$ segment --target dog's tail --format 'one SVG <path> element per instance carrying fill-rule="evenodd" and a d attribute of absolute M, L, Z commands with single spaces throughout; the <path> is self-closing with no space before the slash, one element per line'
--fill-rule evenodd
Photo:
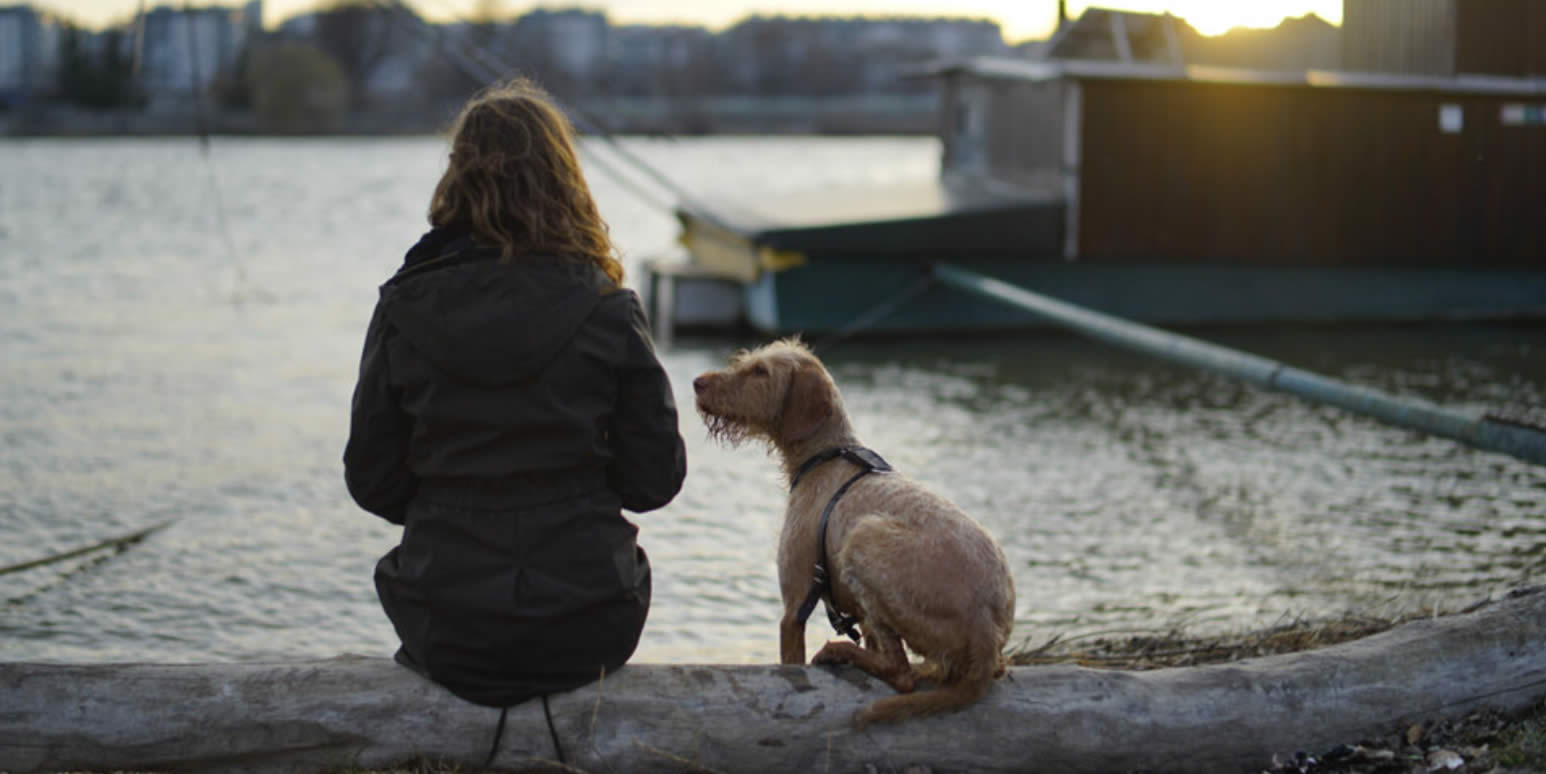
<path fill-rule="evenodd" d="M 997 638 L 991 636 L 977 641 L 979 645 L 953 666 L 939 688 L 894 696 L 876 701 L 859 711 L 854 718 L 855 726 L 861 729 L 872 723 L 893 723 L 908 719 L 953 711 L 969 705 L 979 700 L 1003 671 L 1001 650 L 994 646 Z"/>

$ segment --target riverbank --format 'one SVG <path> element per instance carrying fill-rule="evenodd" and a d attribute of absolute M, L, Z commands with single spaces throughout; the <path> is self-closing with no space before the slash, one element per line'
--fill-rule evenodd
<path fill-rule="evenodd" d="M 762 98 L 726 96 L 679 99 L 606 97 L 578 100 L 572 105 L 579 124 L 600 126 L 605 131 L 622 134 L 716 135 L 723 134 L 797 135 L 930 135 L 936 130 L 937 96 L 927 95 L 876 95 L 823 98 Z M 293 118 L 281 123 L 247 110 L 221 110 L 186 104 L 143 110 L 96 111 L 55 104 L 45 104 L 0 113 L 0 137 L 171 136 L 209 134 L 242 136 L 272 134 L 335 136 L 385 136 L 435 134 L 443 130 L 453 118 L 459 104 L 386 106 L 334 115 Z"/>
<path fill-rule="evenodd" d="M 1276 756 L 1243 770 L 1242 774 L 1389 774 L 1541 774 L 1546 771 L 1546 702 L 1545 698 L 1522 712 L 1504 713 L 1488 709 L 1474 711 L 1462 717 L 1394 727 L 1382 735 L 1350 740 L 1329 748 Z M 1118 670 L 1145 670 L 1227 663 L 1250 658 L 1308 651 L 1379 634 L 1406 623 L 1434 615 L 1411 613 L 1390 618 L 1352 615 L 1321 621 L 1296 620 L 1264 629 L 1227 636 L 1194 637 L 1175 631 L 1146 635 L 1073 641 L 1055 638 L 1040 647 L 1022 647 L 1009 655 L 1015 666 L 1073 665 Z M 468 770 L 422 762 L 412 766 L 354 774 L 454 774 Z M 904 770 L 910 774 L 929 774 L 923 766 Z M 502 769 L 502 771 L 550 771 L 554 768 Z M 576 772 L 581 770 L 565 767 L 557 770 Z"/>
<path fill-rule="evenodd" d="M 1242 770 L 1242 774 L 1429 774 L 1436 771 L 1452 774 L 1539 774 L 1546 771 L 1546 701 L 1526 712 L 1509 717 L 1495 712 L 1477 712 L 1457 721 L 1443 721 L 1428 727 L 1414 726 L 1405 733 L 1357 744 L 1345 744 L 1319 755 L 1310 754 L 1281 758 Z M 589 774 L 583 770 L 554 761 L 521 768 L 478 769 L 422 761 L 391 769 L 334 771 L 330 774 L 470 774 L 476 771 L 527 774 L 558 771 L 573 774 Z M 905 768 L 905 774 L 932 774 L 925 767 Z M 155 774 L 151 772 L 118 772 L 114 774 Z M 73 772 L 69 774 L 93 774 L 88 772 Z"/>
<path fill-rule="evenodd" d="M 1384 735 L 1348 740 L 1333 747 L 1279 755 L 1242 770 L 1242 774 L 1414 774 L 1540 774 L 1546 771 L 1546 699 L 1518 713 L 1504 713 L 1489 709 L 1477 710 L 1461 717 L 1393 727 Z M 1119 638 L 1099 638 L 1080 642 L 1056 639 L 1036 648 L 1023 647 L 1010 655 L 1015 666 L 1069 664 L 1106 669 L 1141 670 L 1226 663 L 1243 659 L 1307 651 L 1372 636 L 1431 615 L 1405 614 L 1391 618 L 1351 615 L 1323 621 L 1296 620 L 1266 629 L 1219 637 L 1192 637 L 1176 631 Z M 468 770 L 422 762 L 413 766 L 355 774 L 451 774 Z M 502 769 L 502 771 L 581 771 L 570 767 L 561 768 Z M 924 767 L 912 767 L 908 774 L 928 774 Z M 1153 771 L 1172 770 L 1157 763 Z"/>
<path fill-rule="evenodd" d="M 1515 714 L 1482 708 L 1461 717 L 1390 727 L 1385 734 L 1352 739 L 1324 749 L 1301 750 L 1275 757 L 1245 771 L 1280 774 L 1425 774 L 1444 771 L 1453 774 L 1540 774 L 1546 771 L 1546 702 L 1546 698 Z M 1350 615 L 1321 621 L 1295 620 L 1265 629 L 1227 636 L 1193 637 L 1177 631 L 1119 638 L 1098 638 L 1085 641 L 1052 640 L 1037 648 L 1024 647 L 1009 656 L 1015 665 L 1071 664 L 1104 669 L 1145 670 L 1230 663 L 1245 659 L 1307 651 L 1370 637 L 1413 621 L 1442 615 L 1435 611 L 1385 617 Z"/>
<path fill-rule="evenodd" d="M 1492 711 L 1478 711 L 1458 720 L 1437 722 L 1428 726 L 1415 725 L 1386 737 L 1343 744 L 1324 752 L 1279 757 L 1242 770 L 1242 774 L 1431 774 L 1540 774 L 1546 771 L 1546 701 L 1523 713 L 1509 716 Z M 369 771 L 337 772 L 333 774 L 466 774 L 480 770 L 422 762 L 399 768 Z M 525 774 L 557 771 L 585 774 L 584 770 L 556 763 L 518 769 L 505 768 L 484 770 Z M 915 766 L 904 770 L 904 774 L 933 774 L 927 768 Z"/>
<path fill-rule="evenodd" d="M 635 664 L 581 688 L 500 712 L 461 701 L 387 659 L 361 657 L 260 664 L 0 664 L 0 685 L 13 701 L 0 725 L 0 768 L 21 772 L 172 768 L 215 771 L 233 764 L 285 771 L 391 771 L 414 759 L 434 762 L 433 771 L 455 760 L 463 771 L 485 759 L 505 770 L 552 770 L 555 757 L 572 770 L 709 771 L 1046 771 L 1289 772 L 1530 771 L 1543 763 L 1541 711 L 1546 660 L 1546 593 L 1536 586 L 1444 616 L 1423 615 L 1376 634 L 1310 650 L 1276 654 L 1273 649 L 1356 635 L 1363 627 L 1317 625 L 1250 636 L 1233 647 L 1163 638 L 1125 638 L 1137 657 L 1133 670 L 1043 660 L 1058 653 L 1057 642 L 1015 656 L 1038 665 L 1016 667 L 971 709 L 895 726 L 850 727 L 853 709 L 891 694 L 889 687 L 851 668 Z M 1153 669 L 1176 653 L 1190 667 Z M 1093 646 L 1084 645 L 1064 655 L 1089 661 Z M 1199 652 L 1219 661 L 1193 665 Z"/>

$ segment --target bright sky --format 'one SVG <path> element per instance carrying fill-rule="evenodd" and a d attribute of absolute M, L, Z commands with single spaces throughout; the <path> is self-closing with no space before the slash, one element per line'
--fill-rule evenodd
<path fill-rule="evenodd" d="M 1055 23 L 1057 0 L 580 0 L 539 3 L 550 8 L 578 6 L 606 11 L 613 23 L 692 23 L 718 29 L 752 13 L 796 15 L 880 15 L 973 16 L 997 19 L 1011 42 L 1048 36 Z M 1301 16 L 1312 11 L 1333 24 L 1341 21 L 1342 0 L 1068 0 L 1069 12 L 1073 18 L 1090 5 L 1154 12 L 1167 10 L 1186 19 L 1205 34 L 1219 34 L 1235 26 L 1271 27 L 1287 16 Z M 138 0 L 31 0 L 36 4 L 60 12 L 89 26 L 98 27 L 131 17 L 139 6 Z M 481 0 L 407 0 L 429 18 L 444 19 L 470 15 Z M 269 26 L 315 5 L 317 0 L 265 0 L 265 23 Z M 514 16 L 539 5 L 525 0 L 502 0 L 500 4 Z M 147 8 L 164 3 L 180 7 L 184 0 L 144 0 Z M 235 0 L 194 0 L 194 5 L 231 4 Z"/>

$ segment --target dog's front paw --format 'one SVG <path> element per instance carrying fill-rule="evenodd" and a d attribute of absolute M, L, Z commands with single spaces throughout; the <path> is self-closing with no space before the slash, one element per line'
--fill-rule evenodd
<path fill-rule="evenodd" d="M 817 665 L 840 665 L 853 663 L 855 646 L 850 643 L 838 641 L 840 642 L 829 642 L 818 651 L 812 659 L 811 663 Z"/>
<path fill-rule="evenodd" d="M 937 683 L 943 682 L 949 676 L 942 665 L 936 661 L 926 660 L 924 662 L 915 666 L 914 669 L 917 679 Z"/>

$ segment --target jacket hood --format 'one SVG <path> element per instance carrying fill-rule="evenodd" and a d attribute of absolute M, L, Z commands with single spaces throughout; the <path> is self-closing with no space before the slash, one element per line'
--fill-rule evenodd
<path fill-rule="evenodd" d="M 501 258 L 498 249 L 479 245 L 463 233 L 439 229 L 426 234 L 407 254 L 403 268 L 380 289 L 382 311 L 409 344 L 436 367 L 463 382 L 492 386 L 511 384 L 536 376 L 566 345 L 597 306 L 609 280 L 592 262 L 545 256 L 527 256 L 514 263 Z"/>

